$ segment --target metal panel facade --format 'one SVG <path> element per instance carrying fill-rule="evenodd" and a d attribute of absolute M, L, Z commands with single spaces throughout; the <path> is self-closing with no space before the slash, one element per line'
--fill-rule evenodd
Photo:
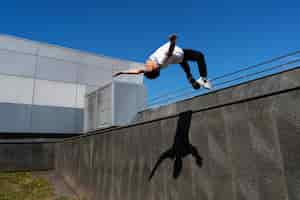
<path fill-rule="evenodd" d="M 56 107 L 46 106 L 39 106 L 33 105 L 32 109 L 31 132 L 50 133 L 55 133 L 59 132 L 66 133 L 76 133 L 82 130 L 83 125 L 83 121 L 78 121 L 83 118 L 80 116 L 83 113 L 81 109 L 71 108 Z"/>
<path fill-rule="evenodd" d="M 28 54 L 36 54 L 37 48 L 38 50 L 39 45 L 38 43 L 27 40 L 22 39 L 5 35 L 0 35 L 0 49 L 10 50 L 13 51 L 22 52 Z"/>
<path fill-rule="evenodd" d="M 43 57 L 41 57 L 37 60 L 39 60 L 37 67 L 36 78 L 38 79 L 42 79 L 54 81 L 70 82 L 75 83 L 77 82 L 77 76 L 78 70 L 80 66 L 79 64 L 74 63 L 62 60 L 59 60 L 51 58 Z"/>
<path fill-rule="evenodd" d="M 114 81 L 114 97 L 113 101 L 114 109 L 113 108 L 114 123 L 117 124 L 123 125 L 127 124 L 135 117 L 137 113 L 143 110 L 146 106 L 145 89 L 143 85 L 128 83 L 124 82 Z"/>
<path fill-rule="evenodd" d="M 108 83 L 112 80 L 112 73 L 111 69 L 109 70 L 94 66 L 83 66 L 79 68 L 78 75 L 78 83 L 83 84 L 99 86 L 102 86 Z"/>
<path fill-rule="evenodd" d="M 26 76 L 33 77 L 34 75 L 35 68 L 36 62 L 36 56 L 22 53 L 18 53 L 5 50 L 0 50 L 0 73 L 13 75 Z"/>
<path fill-rule="evenodd" d="M 125 82 L 113 81 L 113 82 L 97 90 L 86 96 L 87 108 L 85 111 L 85 115 L 87 119 L 86 122 L 85 130 L 92 130 L 100 128 L 105 128 L 111 126 L 119 126 L 128 124 L 135 119 L 137 113 L 145 108 L 146 104 L 146 90 L 144 85 Z"/>
<path fill-rule="evenodd" d="M 63 107 L 75 107 L 76 103 L 76 84 L 50 81 L 42 80 L 36 80 L 35 89 L 34 104 L 37 105 L 45 105 Z"/>
<path fill-rule="evenodd" d="M 95 55 L 67 48 L 60 47 L 22 39 L 4 35 L 0 35 L 0 103 L 5 103 L 1 107 L 0 117 L 5 124 L 0 125 L 0 132 L 5 131 L 12 131 L 27 132 L 30 128 L 36 126 L 35 131 L 45 131 L 69 132 L 71 131 L 78 132 L 82 131 L 83 118 L 84 98 L 85 94 L 94 90 L 112 81 L 112 72 L 115 65 L 113 58 Z M 58 121 L 53 116 L 60 115 L 63 109 L 73 109 L 77 110 L 80 109 L 79 113 L 66 111 L 67 114 L 61 114 Z M 31 123 L 29 118 L 24 119 L 24 105 L 26 108 L 26 113 L 32 113 L 28 116 L 34 117 L 32 123 L 40 123 L 36 125 Z M 125 69 L 128 68 L 131 62 L 118 60 L 117 62 Z M 67 117 L 66 120 L 73 119 L 78 120 L 70 122 L 62 120 L 61 116 Z M 44 120 L 42 114 L 49 115 L 49 119 Z M 55 120 L 55 123 L 51 123 L 50 120 Z M 35 109 L 37 105 L 40 109 Z M 38 110 L 44 110 L 42 113 Z M 32 105 L 34 105 L 34 111 Z"/>
<path fill-rule="evenodd" d="M 29 132 L 30 130 L 30 125 L 31 109 L 31 105 L 22 104 L 6 103 L 0 103 L 0 128 L 1 132 Z"/>
<path fill-rule="evenodd" d="M 34 80 L 30 78 L 25 78 L 13 76 L 1 75 L 0 73 L 0 91 L 1 93 L 0 98 L 0 102 L 8 103 L 25 104 L 31 104 L 32 102 L 33 88 Z"/>

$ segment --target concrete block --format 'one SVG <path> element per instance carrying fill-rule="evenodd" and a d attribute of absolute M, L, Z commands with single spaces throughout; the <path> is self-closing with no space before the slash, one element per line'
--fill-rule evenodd
<path fill-rule="evenodd" d="M 262 95 L 270 93 L 277 91 L 280 87 L 280 80 L 279 82 L 280 76 L 269 76 L 269 77 L 250 82 L 248 85 L 249 85 L 247 92 L 246 90 L 247 96 L 248 98 Z"/>
<path fill-rule="evenodd" d="M 204 95 L 194 98 L 193 98 L 190 100 L 189 101 L 191 106 L 189 106 L 189 109 L 194 110 L 198 110 L 210 107 L 217 105 L 218 99 L 217 100 L 217 95 L 215 93 L 211 93 L 211 94 Z M 182 112 L 185 110 L 180 111 Z"/>
<path fill-rule="evenodd" d="M 216 93 L 216 95 L 217 101 L 219 105 L 224 104 L 225 104 L 235 101 L 235 99 L 233 99 L 233 94 L 235 90 L 234 88 L 228 88 L 221 90 Z"/>
<path fill-rule="evenodd" d="M 236 89 L 232 90 L 232 100 L 230 101 L 236 101 L 244 99 L 249 97 L 248 94 L 249 88 L 252 87 L 248 84 L 240 84 L 240 85 L 233 87 Z M 225 103 L 223 102 L 217 102 L 220 104 Z"/>
<path fill-rule="evenodd" d="M 280 89 L 283 90 L 283 89 L 287 89 L 295 87 L 299 87 L 300 85 L 300 78 L 299 80 L 300 73 L 300 69 L 298 68 L 299 69 L 289 71 L 281 74 L 279 78 L 280 78 L 279 83 L 280 81 Z"/>

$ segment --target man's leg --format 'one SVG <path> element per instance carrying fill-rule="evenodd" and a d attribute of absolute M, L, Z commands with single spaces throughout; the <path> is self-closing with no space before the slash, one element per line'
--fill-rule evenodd
<path fill-rule="evenodd" d="M 201 52 L 190 49 L 183 49 L 184 53 L 184 60 L 185 62 L 190 61 L 196 61 L 198 65 L 198 69 L 199 71 L 200 77 L 197 81 L 199 84 L 207 89 L 212 89 L 212 87 L 211 83 L 207 78 L 207 69 L 204 55 Z"/>
<path fill-rule="evenodd" d="M 184 61 L 181 63 L 180 64 L 183 69 L 185 73 L 187 78 L 192 85 L 194 89 L 199 89 L 200 87 L 200 86 L 193 77 L 188 63 L 186 62 L 188 61 Z"/>
<path fill-rule="evenodd" d="M 184 60 L 185 62 L 190 61 L 196 61 L 198 66 L 198 71 L 199 69 L 200 76 L 206 78 L 207 76 L 207 68 L 204 55 L 201 52 L 190 49 L 183 49 L 184 53 Z"/>
<path fill-rule="evenodd" d="M 192 79 L 193 77 L 191 73 L 191 71 L 189 65 L 186 61 L 184 61 L 181 63 L 180 64 L 184 71 L 188 80 Z"/>

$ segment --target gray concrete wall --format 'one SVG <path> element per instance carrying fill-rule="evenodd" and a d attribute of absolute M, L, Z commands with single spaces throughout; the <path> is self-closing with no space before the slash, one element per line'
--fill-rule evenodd
<path fill-rule="evenodd" d="M 148 121 L 154 119 L 176 114 L 182 112 L 186 110 L 196 110 L 203 109 L 211 107 L 237 101 L 242 99 L 254 97 L 260 95 L 262 95 L 299 86 L 300 84 L 300 67 L 276 74 L 265 77 L 255 80 L 247 82 L 234 86 L 223 89 L 218 90 L 191 98 L 186 100 L 171 104 L 155 108 L 151 108 L 140 112 L 136 118 L 136 122 Z"/>
<path fill-rule="evenodd" d="M 0 141 L 0 172 L 9 171 L 33 171 L 50 170 L 54 169 L 54 145 L 50 143 L 30 142 L 28 141 L 24 143 L 20 142 L 15 142 L 11 141 L 10 143 L 2 141 Z"/>
<path fill-rule="evenodd" d="M 219 200 L 227 199 L 242 200 L 246 199 L 257 200 L 293 200 L 300 199 L 300 147 L 300 109 L 299 68 L 279 75 L 258 80 L 245 85 L 241 85 L 201 97 L 194 98 L 185 102 L 180 102 L 173 106 L 181 110 L 181 104 L 186 109 L 198 110 L 202 106 L 206 105 L 206 110 L 193 113 L 189 133 L 189 141 L 197 150 L 199 154 L 203 159 L 203 166 L 199 168 L 193 156 L 189 155 L 182 159 L 182 168 L 180 176 L 175 180 L 172 176 L 174 165 L 174 160 L 170 159 L 163 160 L 152 179 L 147 181 L 152 169 L 162 154 L 172 147 L 175 133 L 179 133 L 177 127 L 179 121 L 178 116 L 156 120 L 70 140 L 56 144 L 56 169 L 64 176 L 65 180 L 79 192 L 90 199 L 130 200 L 151 199 L 186 199 Z M 237 102 L 255 94 L 268 94 L 286 88 L 281 92 Z M 165 116 L 167 111 L 161 111 L 157 116 L 152 116 L 153 112 L 146 112 L 146 119 Z M 235 103 L 208 108 L 228 101 Z M 182 144 L 176 144 L 179 149 L 183 149 Z M 169 113 L 174 114 L 171 108 Z"/>

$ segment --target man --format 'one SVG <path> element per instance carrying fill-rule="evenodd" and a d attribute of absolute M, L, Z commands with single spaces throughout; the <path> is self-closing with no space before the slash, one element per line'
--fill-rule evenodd
<path fill-rule="evenodd" d="M 122 74 L 139 74 L 143 73 L 145 77 L 149 79 L 153 79 L 157 78 L 160 74 L 160 69 L 164 69 L 170 64 L 180 64 L 184 71 L 188 80 L 191 84 L 194 89 L 198 89 L 202 86 L 207 89 L 211 89 L 212 87 L 210 82 L 207 78 L 207 72 L 205 60 L 204 56 L 201 52 L 190 49 L 182 49 L 176 45 L 176 41 L 177 37 L 174 33 L 169 38 L 169 42 L 168 42 L 159 48 L 150 56 L 145 65 L 145 69 L 131 69 L 127 71 L 117 72 L 119 73 L 114 74 L 114 77 L 118 76 Z M 197 62 L 198 68 L 201 77 L 197 80 L 194 79 L 189 66 L 188 61 L 193 61 Z"/>

